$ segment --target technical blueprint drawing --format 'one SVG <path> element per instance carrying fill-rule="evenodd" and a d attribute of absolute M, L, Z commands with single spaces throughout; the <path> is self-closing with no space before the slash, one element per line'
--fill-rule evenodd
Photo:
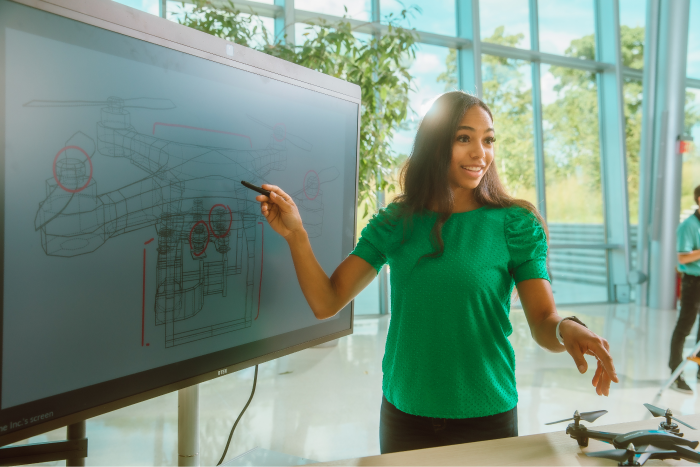
<path fill-rule="evenodd" d="M 46 198 L 39 203 L 33 228 L 41 234 L 41 246 L 47 256 L 70 258 L 90 254 L 100 248 L 109 248 L 108 239 L 138 231 L 151 232 L 157 246 L 157 268 L 153 274 L 156 288 L 155 302 L 149 306 L 156 325 L 164 327 L 166 347 L 172 347 L 250 327 L 255 320 L 258 297 L 254 295 L 257 242 L 257 224 L 264 220 L 254 193 L 241 185 L 241 179 L 261 186 L 271 172 L 287 170 L 289 144 L 308 152 L 314 147 L 302 137 L 287 132 L 284 124 L 269 125 L 250 115 L 250 120 L 269 129 L 271 133 L 267 146 L 256 149 L 234 149 L 182 143 L 155 137 L 157 126 L 181 126 L 156 121 L 150 135 L 133 127 L 130 118 L 132 108 L 167 111 L 177 108 L 173 100 L 149 98 L 126 99 L 111 97 L 101 102 L 79 101 L 33 100 L 23 105 L 37 110 L 54 107 L 82 107 L 98 116 L 94 138 L 81 131 L 70 136 L 54 157 L 52 176 L 46 179 Z M 333 166 L 308 171 L 293 194 L 310 238 L 321 236 L 323 229 L 323 185 L 338 179 L 339 171 Z M 93 173 L 92 158 L 96 155 L 121 159 L 137 168 L 140 176 L 118 189 L 101 193 L 98 174 Z M 213 295 L 245 303 L 242 307 L 231 306 L 224 321 L 213 319 L 204 326 L 189 326 L 188 319 L 207 311 L 207 305 Z M 183 126 L 186 130 L 209 131 L 213 130 Z M 240 274 L 245 281 L 232 280 Z"/>

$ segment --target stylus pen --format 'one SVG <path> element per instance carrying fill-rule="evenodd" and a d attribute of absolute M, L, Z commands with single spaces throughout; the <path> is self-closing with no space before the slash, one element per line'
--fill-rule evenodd
<path fill-rule="evenodd" d="M 246 187 L 250 189 L 266 196 L 270 197 L 271 192 L 262 188 L 252 184 L 246 181 L 241 181 L 241 184 Z"/>

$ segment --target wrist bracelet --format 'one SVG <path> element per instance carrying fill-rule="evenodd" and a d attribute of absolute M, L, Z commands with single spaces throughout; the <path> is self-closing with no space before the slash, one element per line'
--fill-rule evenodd
<path fill-rule="evenodd" d="M 569 316 L 571 317 L 566 317 L 560 320 L 556 327 L 556 332 L 555 330 L 556 337 L 560 344 L 564 345 L 563 339 L 560 333 L 560 326 L 562 322 L 566 320 L 570 320 L 575 322 L 587 328 L 587 327 L 581 320 L 574 316 Z"/>

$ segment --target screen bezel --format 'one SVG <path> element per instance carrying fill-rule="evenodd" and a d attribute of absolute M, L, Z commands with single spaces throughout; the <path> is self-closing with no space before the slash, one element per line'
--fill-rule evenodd
<path fill-rule="evenodd" d="M 359 86 L 347 82 L 209 35 L 109 0 L 8 0 L 36 9 L 211 61 L 250 72 L 345 100 L 360 105 L 361 92 Z M 219 366 L 213 370 L 163 386 L 120 398 L 83 410 L 35 424 L 0 436 L 0 447 L 5 445 L 59 428 L 203 382 L 351 334 L 354 326 L 354 302 L 350 303 L 350 328 L 308 341 L 297 344 L 235 364 Z M 358 177 L 359 172 L 360 114 L 358 110 L 355 173 L 353 244 L 356 240 Z M 0 236 L 3 236 L 5 222 L 4 215 L 5 197 L 3 188 L 0 192 Z M 5 74 L 0 72 L 0 108 L 5 109 Z M 4 143 L 0 149 L 0 180 L 5 180 Z M 0 267 L 0 307 L 3 302 L 4 267 Z M 4 111 L 0 119 L 0 141 L 5 141 Z M 4 264 L 4 245 L 0 245 L 0 264 Z M 226 53 L 233 47 L 233 57 Z M 3 323 L 0 319 L 0 340 Z"/>

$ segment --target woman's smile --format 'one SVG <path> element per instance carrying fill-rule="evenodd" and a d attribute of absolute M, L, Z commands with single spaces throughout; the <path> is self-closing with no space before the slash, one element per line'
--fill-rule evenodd
<path fill-rule="evenodd" d="M 484 172 L 485 166 L 481 165 L 460 165 L 460 168 L 463 169 L 464 173 L 469 177 L 477 179 L 481 177 Z"/>

